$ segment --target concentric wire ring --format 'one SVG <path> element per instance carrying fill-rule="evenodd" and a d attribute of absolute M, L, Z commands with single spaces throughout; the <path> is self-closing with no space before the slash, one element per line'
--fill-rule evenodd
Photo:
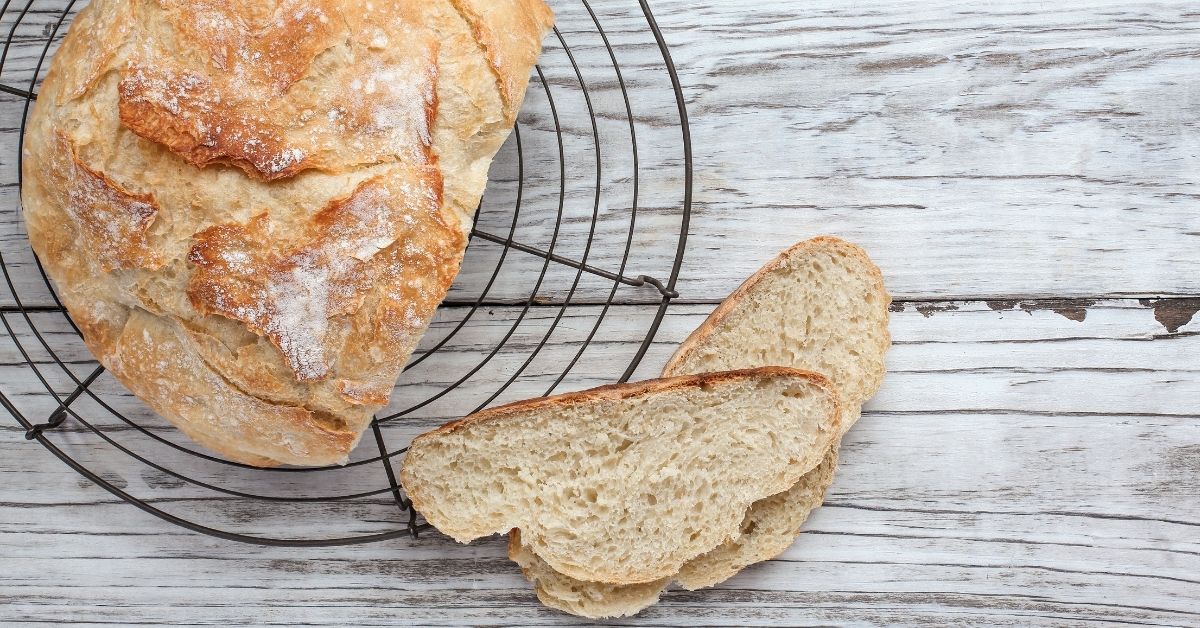
<path fill-rule="evenodd" d="M 498 248 L 498 258 L 475 298 L 442 309 L 460 317 L 444 335 L 412 358 L 405 371 L 444 374 L 447 367 L 431 364 L 468 333 L 479 329 L 483 310 L 501 305 L 518 308 L 508 328 L 450 383 L 422 398 L 404 401 L 403 386 L 397 394 L 403 409 L 388 412 L 373 422 L 371 435 L 379 452 L 337 468 L 259 468 L 227 461 L 174 441 L 175 431 L 120 410 L 126 399 L 93 386 L 104 377 L 104 367 L 95 367 L 83 377 L 76 373 L 44 317 L 58 316 L 79 336 L 37 260 L 9 246 L 0 251 L 0 268 L 13 305 L 0 304 L 0 322 L 23 364 L 57 405 L 44 422 L 36 424 L 0 386 L 0 404 L 19 422 L 29 439 L 37 441 L 67 465 L 119 498 L 176 525 L 224 539 L 269 545 L 322 546 L 362 543 L 416 534 L 423 527 L 398 485 L 392 461 L 407 449 L 389 447 L 385 431 L 420 411 L 453 402 L 455 416 L 492 405 L 527 374 L 547 346 L 563 335 L 562 320 L 587 308 L 598 311 L 581 341 L 556 341 L 573 345 L 543 394 L 551 394 L 572 374 L 601 329 L 622 288 L 651 287 L 658 289 L 649 326 L 621 372 L 608 380 L 627 381 L 646 353 L 673 297 L 687 235 L 691 204 L 692 160 L 687 116 L 679 80 L 660 31 L 645 1 L 639 1 L 643 35 L 651 37 L 660 57 L 654 64 L 659 77 L 669 79 L 669 103 L 678 123 L 670 163 L 656 164 L 656 173 L 677 162 L 684 184 L 676 196 L 652 209 L 661 215 L 665 206 L 677 214 L 678 231 L 660 241 L 671 250 L 668 267 L 632 277 L 625 274 L 646 238 L 637 234 L 646 172 L 639 141 L 638 93 L 633 93 L 618 60 L 621 47 L 613 45 L 597 11 L 585 0 L 552 8 L 574 29 L 556 28 L 531 84 L 527 108 L 537 92 L 549 115 L 524 114 L 510 141 L 515 157 L 515 203 L 494 207 L 491 186 L 476 216 L 469 249 Z M 168 511 L 155 497 L 144 498 L 96 467 L 121 464 L 181 490 L 250 502 L 298 507 L 307 504 L 393 504 L 408 521 L 384 521 L 385 530 L 308 538 L 278 538 L 236 531 Z M 18 152 L 26 121 L 47 57 L 72 15 L 76 0 L 28 0 L 12 15 L 0 62 L 0 92 L 18 98 L 20 135 L 14 148 Z M 369 485 L 321 493 L 324 476 L 370 469 L 377 463 L 385 470 Z M 318 495 L 242 489 L 216 481 L 230 474 L 269 489 L 278 483 L 268 479 L 294 477 Z M 518 357 L 519 364 L 493 389 L 477 394 L 477 375 L 501 357 Z M 622 180 L 631 201 L 613 213 L 604 201 L 614 189 L 606 168 L 615 162 L 633 171 Z M 11 53 L 40 47 L 30 75 L 20 84 L 5 75 Z M 97 443 L 105 454 L 95 462 L 53 435 L 64 435 L 64 424 Z M 540 258 L 522 278 L 531 285 L 526 297 L 512 300 L 507 263 L 524 267 Z M 627 156 L 614 147 L 605 120 L 620 120 L 629 143 Z M 515 339 L 530 334 L 523 324 L 534 310 L 550 320 L 547 329 L 518 344 Z M 599 92 L 589 88 L 589 75 L 606 64 L 613 76 Z M 27 37 L 22 29 L 30 15 L 51 18 L 41 33 Z M 545 289 L 558 280 L 558 269 L 567 271 L 567 286 L 550 288 L 561 295 L 559 303 L 546 303 Z M 521 235 L 523 223 L 533 220 L 533 234 L 548 235 L 549 242 L 534 244 Z M 581 170 L 592 170 L 591 183 L 580 192 L 574 182 Z M 27 288 L 18 275 L 34 273 L 45 287 Z M 584 288 L 585 278 L 610 280 L 607 289 Z M 480 226 L 483 217 L 504 226 L 500 236 Z M 596 42 L 572 47 L 567 38 L 576 34 Z M 196 464 L 208 466 L 203 480 L 187 470 Z M 608 262 L 593 262 L 596 252 L 618 254 Z M 547 195 L 536 183 L 549 180 L 557 190 Z M 601 297 L 577 305 L 581 290 Z M 80 399 L 95 405 L 99 413 L 77 409 Z M 26 264 L 6 260 L 7 253 L 31 258 Z M 146 456 L 145 447 L 159 448 L 165 457 Z M 0 15 L 9 19 L 11 0 L 5 0 Z M 64 394 L 54 383 L 63 379 L 72 390 Z M 563 249 L 580 242 L 583 249 L 574 255 Z M 576 212 L 578 198 L 587 198 L 586 211 Z M 13 325 L 21 320 L 31 339 Z M 553 134 L 548 153 L 541 145 Z M 552 168 L 546 169 L 546 156 L 554 157 Z M 20 207 L 5 208 L 16 218 Z M 616 16 L 626 25 L 630 16 Z"/>

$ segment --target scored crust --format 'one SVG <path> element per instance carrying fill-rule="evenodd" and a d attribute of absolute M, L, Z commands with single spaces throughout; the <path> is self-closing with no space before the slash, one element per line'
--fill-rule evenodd
<path fill-rule="evenodd" d="M 115 377 L 194 440 L 234 460 L 255 464 L 323 465 L 344 462 L 375 410 L 386 403 L 396 379 L 457 272 L 491 159 L 512 127 L 529 75 L 553 16 L 540 0 L 374 0 L 367 4 L 347 0 L 95 0 L 78 14 L 39 91 L 25 137 L 22 198 L 29 239 L 92 353 Z"/>

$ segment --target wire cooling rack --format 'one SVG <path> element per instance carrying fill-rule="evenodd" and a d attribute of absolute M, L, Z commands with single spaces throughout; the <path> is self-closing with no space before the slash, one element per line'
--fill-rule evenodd
<path fill-rule="evenodd" d="M 82 3 L 74 0 L 6 0 L 0 12 L 0 32 L 5 34 L 0 70 L 0 261 L 7 294 L 0 291 L 0 319 L 6 339 L 0 349 L 0 404 L 16 419 L 28 440 L 36 441 L 83 476 L 134 506 L 184 528 L 230 540 L 281 546 L 344 545 L 413 536 L 426 528 L 399 487 L 395 469 L 413 436 L 446 421 L 496 403 L 629 379 L 650 346 L 675 292 L 690 216 L 692 173 L 690 135 L 679 81 L 664 39 L 645 0 L 565 0 L 553 3 L 558 23 L 535 70 L 516 129 L 497 158 L 473 228 L 463 270 L 395 390 L 391 405 L 377 416 L 348 465 L 341 467 L 260 469 L 223 460 L 200 450 L 122 388 L 87 352 L 28 245 L 19 216 L 19 154 L 26 118 L 52 54 Z"/>

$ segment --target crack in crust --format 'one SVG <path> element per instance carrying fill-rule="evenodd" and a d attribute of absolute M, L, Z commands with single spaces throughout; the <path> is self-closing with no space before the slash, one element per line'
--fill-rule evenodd
<path fill-rule="evenodd" d="M 326 1 L 291 0 L 280 5 L 262 25 L 249 24 L 242 11 L 216 0 L 159 0 L 176 44 L 196 48 L 200 59 L 182 56 L 159 37 L 144 34 L 135 46 L 130 64 L 122 71 L 119 92 L 120 122 L 143 138 L 162 144 L 197 168 L 218 162 L 235 166 L 254 178 L 266 181 L 286 179 L 310 168 L 333 173 L 358 165 L 397 161 L 424 164 L 433 162 L 431 127 L 437 113 L 438 41 L 429 30 L 396 27 L 419 17 L 409 3 L 397 3 L 395 12 L 371 11 L 364 18 L 347 20 Z M 333 81 L 308 79 L 333 61 L 346 61 L 330 69 Z"/>
<path fill-rule="evenodd" d="M 318 54 L 334 44 L 338 35 L 339 10 L 331 0 L 284 0 L 272 9 L 271 3 L 219 0 L 159 0 L 176 32 L 203 53 L 216 68 L 237 75 L 253 75 L 245 78 L 256 80 L 255 85 L 270 86 L 273 94 L 281 94 L 303 77 Z"/>
<path fill-rule="evenodd" d="M 514 120 L 528 82 L 528 67 L 535 62 L 539 51 L 531 50 L 522 39 L 524 33 L 549 29 L 553 22 L 553 15 L 548 7 L 539 0 L 517 0 L 518 7 L 505 6 L 488 0 L 450 0 L 450 4 L 469 25 L 477 43 L 483 51 L 489 66 L 497 79 L 497 87 L 504 106 L 506 118 Z"/>
<path fill-rule="evenodd" d="M 196 267 L 187 291 L 192 304 L 202 314 L 218 314 L 244 323 L 255 334 L 267 336 L 286 358 L 298 382 L 325 380 L 335 357 L 328 348 L 342 345 L 341 337 L 349 333 L 341 320 L 359 311 L 370 293 L 381 284 L 385 290 L 405 290 L 396 279 L 407 276 L 415 288 L 426 278 L 450 278 L 454 273 L 443 260 L 453 259 L 462 239 L 457 224 L 448 224 L 441 211 L 440 179 L 432 169 L 418 181 L 396 184 L 394 178 L 374 178 L 359 185 L 349 197 L 332 201 L 303 226 L 300 236 L 288 238 L 288 246 L 264 247 L 278 229 L 267 214 L 258 215 L 247 224 L 230 223 L 215 226 L 198 233 L 188 258 Z M 431 290 L 413 290 L 402 318 L 409 328 L 421 328 L 422 313 L 435 307 Z M 383 333 L 376 338 L 395 339 L 400 329 L 373 329 Z"/>
<path fill-rule="evenodd" d="M 160 255 L 148 245 L 147 235 L 160 210 L 153 196 L 148 194 L 136 194 L 126 190 L 103 174 L 86 166 L 80 159 L 71 141 L 63 133 L 57 133 L 58 155 L 65 163 L 57 170 L 66 174 L 60 191 L 65 192 L 64 208 L 78 227 L 78 233 L 88 251 L 95 256 L 101 268 L 107 272 L 120 269 L 156 269 L 164 262 Z"/>

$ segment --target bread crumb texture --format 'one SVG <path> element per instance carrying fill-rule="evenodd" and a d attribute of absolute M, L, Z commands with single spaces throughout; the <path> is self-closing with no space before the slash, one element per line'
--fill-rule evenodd
<path fill-rule="evenodd" d="M 652 581 L 674 574 L 685 562 L 737 534 L 746 508 L 755 501 L 783 491 L 819 463 L 840 430 L 836 394 L 822 377 L 790 369 L 758 369 L 623 385 L 510 405 L 485 412 L 416 439 L 404 462 L 401 479 L 417 510 L 439 530 L 462 542 L 519 527 L 523 544 L 556 570 L 571 577 L 620 584 Z"/>
<path fill-rule="evenodd" d="M 843 433 L 859 418 L 862 403 L 873 395 L 884 377 L 886 352 L 890 346 L 888 327 L 890 297 L 886 291 L 880 271 L 861 248 L 837 238 L 821 237 L 800 243 L 782 252 L 736 290 L 681 346 L 664 371 L 664 376 L 776 364 L 828 374 L 841 396 Z M 688 590 L 712 586 L 731 577 L 749 565 L 775 557 L 791 546 L 811 512 L 822 504 L 837 467 L 839 434 L 819 465 L 785 491 L 753 503 L 743 518 L 736 535 L 685 563 L 675 575 L 650 583 L 619 585 L 577 579 L 560 573 L 523 545 L 517 532 L 510 536 L 510 556 L 520 564 L 544 604 L 575 614 L 595 618 L 630 616 L 657 602 L 672 579 Z"/>

